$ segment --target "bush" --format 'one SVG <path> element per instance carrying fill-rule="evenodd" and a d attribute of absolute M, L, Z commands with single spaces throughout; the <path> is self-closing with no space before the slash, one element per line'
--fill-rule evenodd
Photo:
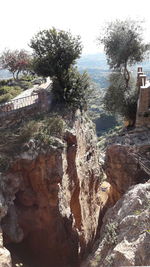
<path fill-rule="evenodd" d="M 105 240 L 108 244 L 113 245 L 117 244 L 117 233 L 118 223 L 112 222 L 108 222 L 110 223 L 106 224 L 105 229 L 105 234 L 106 232 L 105 236 Z"/>
<path fill-rule="evenodd" d="M 13 79 L 7 79 L 5 80 L 0 80 L 0 88 L 2 86 L 9 85 L 10 82 L 11 84 L 12 80 Z"/>
<path fill-rule="evenodd" d="M 0 103 L 4 103 L 7 102 L 22 92 L 22 91 L 21 87 L 17 86 L 3 86 L 1 87 L 0 88 Z"/>
<path fill-rule="evenodd" d="M 24 90 L 31 88 L 33 86 L 32 83 L 33 82 L 22 80 L 18 82 L 19 86 Z"/>
<path fill-rule="evenodd" d="M 20 129 L 17 143 L 20 144 L 24 143 L 29 141 L 29 139 L 33 138 L 47 144 L 51 143 L 51 139 L 53 135 L 53 137 L 59 137 L 59 139 L 62 135 L 64 126 L 64 122 L 61 117 L 57 116 L 58 117 L 51 116 L 53 117 L 42 119 L 44 120 L 33 120 L 28 122 Z"/>
<path fill-rule="evenodd" d="M 38 132 L 39 128 L 39 126 L 38 122 L 37 122 L 33 120 L 30 121 L 23 126 L 20 130 L 18 141 L 20 143 L 24 143 L 28 141 L 31 137 L 35 137 L 33 136 Z"/>
<path fill-rule="evenodd" d="M 36 76 L 30 75 L 29 75 L 26 74 L 22 75 L 20 79 L 23 81 L 31 82 L 35 77 Z"/>
<path fill-rule="evenodd" d="M 42 123 L 39 129 L 39 131 L 37 135 L 36 134 L 36 138 L 42 140 L 40 141 L 45 141 L 49 139 L 51 136 L 60 137 L 62 136 L 64 126 L 64 122 L 61 117 L 57 116 L 58 117 L 53 117 L 45 119 Z"/>

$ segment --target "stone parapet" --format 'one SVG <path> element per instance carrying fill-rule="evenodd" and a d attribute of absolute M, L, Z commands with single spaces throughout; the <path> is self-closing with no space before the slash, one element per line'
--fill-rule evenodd
<path fill-rule="evenodd" d="M 137 107 L 136 122 L 136 127 L 150 126 L 150 83 L 147 79 L 146 75 L 143 74 L 141 66 L 139 69 L 138 67 L 137 79 L 137 83 L 139 91 L 139 95 Z"/>

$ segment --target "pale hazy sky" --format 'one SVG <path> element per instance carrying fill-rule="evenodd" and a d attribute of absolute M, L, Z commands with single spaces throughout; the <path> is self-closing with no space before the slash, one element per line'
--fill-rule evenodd
<path fill-rule="evenodd" d="M 70 30 L 72 34 L 81 36 L 84 47 L 83 53 L 89 53 L 91 54 L 102 50 L 96 45 L 96 40 L 99 35 L 100 29 L 104 22 L 113 20 L 117 18 L 123 19 L 129 17 L 135 19 L 145 19 L 146 35 L 147 40 L 150 40 L 150 0 L 144 0 L 140 1 L 136 0 L 66 0 L 0 0 L 0 52 L 6 47 L 11 49 L 22 48 L 29 49 L 28 44 L 32 36 L 40 30 L 56 27 L 57 29 Z"/>

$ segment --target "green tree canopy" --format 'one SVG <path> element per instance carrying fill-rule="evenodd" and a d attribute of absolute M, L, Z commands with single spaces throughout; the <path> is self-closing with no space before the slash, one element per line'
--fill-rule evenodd
<path fill-rule="evenodd" d="M 109 86 L 107 89 L 103 100 L 105 109 L 111 113 L 116 113 L 130 120 L 134 123 L 136 115 L 136 111 L 138 95 L 138 91 L 136 86 L 136 82 L 133 83 L 132 77 L 130 72 L 128 68 L 136 63 L 143 61 L 145 57 L 146 53 L 149 49 L 149 44 L 145 44 L 143 40 L 143 29 L 140 22 L 135 21 L 130 19 L 123 20 L 117 20 L 113 22 L 107 24 L 103 32 L 99 38 L 100 43 L 104 45 L 104 50 L 106 54 L 108 63 L 110 67 L 113 71 L 109 77 Z"/>
<path fill-rule="evenodd" d="M 49 30 L 45 30 L 41 31 L 34 36 L 31 40 L 30 47 L 33 49 L 34 53 L 34 66 L 35 70 L 39 75 L 48 76 L 52 77 L 55 76 L 60 79 L 64 73 L 65 72 L 67 72 L 71 65 L 74 64 L 76 59 L 79 58 L 82 51 L 82 48 L 79 36 L 73 37 L 71 33 L 60 30 L 55 30 L 57 29 L 53 28 Z"/>
<path fill-rule="evenodd" d="M 136 63 L 143 61 L 146 52 L 149 48 L 149 45 L 144 43 L 143 40 L 143 29 L 140 23 L 136 21 L 129 19 L 125 20 L 117 20 L 113 22 L 107 24 L 102 35 L 99 38 L 100 44 L 101 42 L 104 46 L 104 50 L 106 54 L 108 63 L 111 69 L 120 70 L 124 75 L 124 76 L 126 83 L 127 88 L 130 78 L 128 67 Z"/>
<path fill-rule="evenodd" d="M 83 106 L 85 102 L 85 92 L 89 85 L 88 78 L 86 74 L 81 75 L 74 66 L 76 62 L 76 59 L 80 57 L 82 51 L 82 47 L 79 35 L 75 37 L 69 32 L 67 32 L 60 30 L 56 30 L 55 28 L 51 28 L 53 29 L 40 31 L 36 36 L 32 38 L 30 45 L 34 52 L 34 56 L 33 67 L 35 71 L 38 75 L 46 76 L 50 76 L 52 81 L 52 89 L 54 97 L 56 102 L 63 102 L 69 105 L 79 106 Z"/>
<path fill-rule="evenodd" d="M 126 83 L 123 74 L 119 72 L 115 72 L 110 74 L 109 79 L 110 86 L 107 89 L 104 97 L 103 100 L 104 109 L 108 112 L 112 114 L 116 114 L 120 115 L 124 117 L 128 120 L 131 120 L 133 124 L 135 122 L 137 105 L 138 93 L 138 91 L 136 87 L 136 80 L 133 78 L 130 79 L 128 86 L 128 88 L 126 88 Z"/>

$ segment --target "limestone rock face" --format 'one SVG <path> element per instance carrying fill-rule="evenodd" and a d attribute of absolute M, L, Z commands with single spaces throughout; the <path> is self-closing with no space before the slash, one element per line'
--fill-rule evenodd
<path fill-rule="evenodd" d="M 34 145 L 29 147 L 29 149 L 20 155 L 15 160 L 6 176 L 9 183 L 7 184 L 5 192 L 11 192 L 9 196 L 10 200 L 6 202 L 7 214 L 2 221 L 2 226 L 5 243 L 9 245 L 17 242 L 23 250 L 28 253 L 27 257 L 31 259 L 36 266 L 60 267 L 77 267 L 82 256 L 92 245 L 96 237 L 101 205 L 100 194 L 100 173 L 96 143 L 96 136 L 91 122 L 85 117 L 79 114 L 72 123 L 72 129 L 67 129 L 62 140 L 57 139 L 55 144 L 45 147 L 38 148 Z M 13 191 L 11 185 L 11 184 L 13 184 Z"/>
<path fill-rule="evenodd" d="M 134 266 L 150 266 L 150 181 L 144 184 L 139 184 L 131 187 L 129 191 L 116 203 L 114 207 L 109 209 L 106 213 L 103 219 L 103 225 L 101 229 L 99 242 L 95 245 L 95 249 L 86 262 L 82 264 L 82 267 L 105 267 Z"/>
<path fill-rule="evenodd" d="M 0 228 L 0 267 L 12 267 L 12 263 L 10 253 L 3 245 L 3 242 L 2 231 Z"/>
<path fill-rule="evenodd" d="M 113 142 L 117 142 L 108 146 L 106 153 L 105 165 L 105 169 L 108 180 L 112 187 L 111 189 L 113 193 L 112 194 L 113 199 L 114 197 L 114 202 L 120 198 L 128 189 L 129 187 L 138 183 L 143 183 L 150 179 L 150 146 L 148 141 L 150 136 L 148 129 L 147 131 L 139 132 L 134 131 L 129 134 L 123 135 L 125 136 L 117 137 Z"/>
<path fill-rule="evenodd" d="M 12 266 L 11 261 L 11 259 L 10 252 L 4 247 L 3 240 L 2 230 L 0 226 L 0 267 L 10 267 Z M 6 205 L 4 197 L 2 193 L 2 191 L 1 189 L 0 196 L 0 221 L 7 213 L 7 205 Z"/>

